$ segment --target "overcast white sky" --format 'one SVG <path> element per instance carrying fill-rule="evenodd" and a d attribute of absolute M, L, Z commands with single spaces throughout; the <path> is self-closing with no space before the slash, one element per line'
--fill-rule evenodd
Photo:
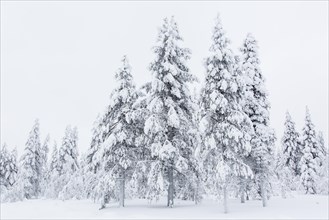
<path fill-rule="evenodd" d="M 151 50 L 157 36 L 157 29 L 161 24 L 164 17 L 174 15 L 178 24 L 186 46 L 192 50 L 192 58 L 189 63 L 192 72 L 202 80 L 204 75 L 203 59 L 207 56 L 211 41 L 211 33 L 216 13 L 220 13 L 225 30 L 232 41 L 232 47 L 236 52 L 247 33 L 251 31 L 259 42 L 261 66 L 265 78 L 271 104 L 271 121 L 279 140 L 282 136 L 285 111 L 289 110 L 299 129 L 304 125 L 305 104 L 309 106 L 316 129 L 323 131 L 326 144 L 328 139 L 328 2 L 283 2 L 243 2 L 239 1 L 229 2 L 127 2 L 92 2 L 87 1 L 53 2 L 17 2 L 1 1 L 1 144 L 5 142 L 11 147 L 16 146 L 21 154 L 29 132 L 36 117 L 40 120 L 42 139 L 49 133 L 52 139 L 60 143 L 67 123 L 78 126 L 80 152 L 85 152 L 90 142 L 92 124 L 98 113 L 102 112 L 109 101 L 109 95 L 114 86 L 114 74 L 119 66 L 122 55 L 127 54 L 132 66 L 136 84 L 140 85 L 151 78 L 147 67 L 154 57 Z"/>

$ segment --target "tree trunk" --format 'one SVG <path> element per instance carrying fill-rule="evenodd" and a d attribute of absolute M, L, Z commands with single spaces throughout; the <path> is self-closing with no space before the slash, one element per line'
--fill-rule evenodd
<path fill-rule="evenodd" d="M 223 197 L 224 202 L 223 200 L 224 209 L 224 213 L 228 213 L 228 203 L 227 199 L 228 201 L 227 194 L 227 186 L 225 185 L 223 189 L 223 191 L 224 199 Z"/>
<path fill-rule="evenodd" d="M 281 194 L 283 199 L 286 199 L 286 193 L 284 185 L 282 185 L 281 188 Z"/>
<path fill-rule="evenodd" d="M 120 200 L 119 203 L 120 207 L 124 207 L 125 191 L 125 172 L 123 169 L 121 174 L 120 181 L 120 198 L 119 196 Z"/>
<path fill-rule="evenodd" d="M 199 200 L 199 180 L 197 180 L 197 184 L 196 189 L 194 195 L 194 201 L 196 205 L 198 204 Z"/>
<path fill-rule="evenodd" d="M 169 166 L 171 167 L 168 167 L 168 178 L 169 182 L 168 193 L 168 197 L 167 206 L 172 208 L 174 204 L 174 190 L 173 173 L 173 166 Z"/>
<path fill-rule="evenodd" d="M 261 187 L 261 194 L 263 207 L 266 207 L 267 205 L 267 198 L 266 194 L 265 181 L 264 177 L 262 177 L 261 180 L 260 185 L 261 183 L 260 189 Z"/>
<path fill-rule="evenodd" d="M 245 185 L 245 180 L 243 177 L 242 179 L 240 193 L 241 199 L 241 203 L 245 203 L 245 187 L 246 183 Z"/>

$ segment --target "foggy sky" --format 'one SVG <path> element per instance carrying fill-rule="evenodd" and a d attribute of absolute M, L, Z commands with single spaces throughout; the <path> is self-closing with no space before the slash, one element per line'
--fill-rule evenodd
<path fill-rule="evenodd" d="M 202 81 L 205 73 L 203 60 L 209 53 L 212 30 L 217 13 L 220 13 L 223 26 L 232 42 L 231 48 L 237 53 L 248 31 L 252 33 L 258 41 L 262 72 L 265 78 L 271 105 L 271 124 L 275 129 L 279 145 L 283 132 L 283 126 L 286 110 L 289 110 L 300 131 L 304 123 L 305 105 L 309 106 L 312 118 L 317 130 L 323 130 L 326 144 L 328 139 L 328 2 L 283 2 L 243 2 L 239 1 L 227 2 L 172 2 L 128 2 L 83 1 L 57 2 L 17 2 L 1 1 L 1 145 L 5 142 L 12 148 L 16 146 L 21 154 L 35 119 L 39 118 L 42 140 L 49 132 L 51 139 L 51 148 L 54 140 L 60 145 L 66 125 L 70 124 L 79 128 L 79 152 L 86 152 L 91 139 L 91 128 L 97 114 L 103 112 L 109 101 L 109 96 L 115 85 L 114 74 L 119 67 L 122 56 L 127 54 L 132 68 L 132 73 L 138 86 L 152 78 L 148 68 L 149 64 L 155 57 L 151 49 L 157 39 L 157 28 L 161 26 L 163 18 L 174 15 L 186 47 L 192 50 L 192 58 L 188 63 L 192 73 Z"/>

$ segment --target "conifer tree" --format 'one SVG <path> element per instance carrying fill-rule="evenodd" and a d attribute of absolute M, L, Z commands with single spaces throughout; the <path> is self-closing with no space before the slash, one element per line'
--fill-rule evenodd
<path fill-rule="evenodd" d="M 54 141 L 52 153 L 51 155 L 49 168 L 48 173 L 48 177 L 49 181 L 47 186 L 45 190 L 45 196 L 48 198 L 52 198 L 57 199 L 60 191 L 62 190 L 64 183 L 61 181 L 63 181 L 63 177 L 59 175 L 62 173 L 60 168 L 59 159 L 59 152 L 58 150 L 56 141 Z"/>
<path fill-rule="evenodd" d="M 50 168 L 50 172 L 55 172 L 53 171 L 59 172 L 59 154 L 57 146 L 57 142 L 55 141 L 54 140 L 53 150 L 51 155 Z"/>
<path fill-rule="evenodd" d="M 271 173 L 271 165 L 273 165 L 273 150 L 275 138 L 274 130 L 270 128 L 269 115 L 270 105 L 268 99 L 268 95 L 265 86 L 265 80 L 259 67 L 260 61 L 258 57 L 258 47 L 257 42 L 251 34 L 248 34 L 241 49 L 242 53 L 242 70 L 244 75 L 244 79 L 246 83 L 245 98 L 243 109 L 244 111 L 249 117 L 252 122 L 254 130 L 251 141 L 252 149 L 249 159 L 249 163 L 255 175 L 255 183 L 254 187 L 260 188 L 260 192 L 262 199 L 263 205 L 265 208 L 267 201 L 267 193 L 269 186 L 269 181 Z"/>
<path fill-rule="evenodd" d="M 5 175 L 6 177 L 7 170 L 6 165 L 7 167 L 7 163 L 9 156 L 6 143 L 4 143 L 0 149 L 0 185 L 4 186 L 5 188 L 7 185 L 7 181 Z"/>
<path fill-rule="evenodd" d="M 149 139 L 149 143 L 152 160 L 151 167 L 148 178 L 148 183 L 149 189 L 147 194 L 149 199 L 158 198 L 163 192 L 167 187 L 167 207 L 173 207 L 175 190 L 174 187 L 175 181 L 180 175 L 184 175 L 188 169 L 189 160 L 194 150 L 194 146 L 189 144 L 189 131 L 191 125 L 195 107 L 187 84 L 195 80 L 185 63 L 190 57 L 190 51 L 186 48 L 179 47 L 182 39 L 179 33 L 177 25 L 173 17 L 169 20 L 166 18 L 159 32 L 157 42 L 158 44 L 154 47 L 155 59 L 150 66 L 153 78 L 152 83 L 152 88 L 149 94 L 147 102 L 147 108 L 150 114 L 145 123 L 144 131 Z"/>
<path fill-rule="evenodd" d="M 105 130 L 104 133 L 104 141 L 101 146 L 100 152 L 97 152 L 98 159 L 102 161 L 102 166 L 103 178 L 109 179 L 114 177 L 119 183 L 119 198 L 120 206 L 124 207 L 125 189 L 125 183 L 130 176 L 131 171 L 134 166 L 136 160 L 135 155 L 134 134 L 134 130 L 129 119 L 128 115 L 132 108 L 132 104 L 136 98 L 135 86 L 134 84 L 130 66 L 126 56 L 124 56 L 122 60 L 122 65 L 117 72 L 115 77 L 119 85 L 111 94 L 109 106 L 103 120 Z"/>
<path fill-rule="evenodd" d="M 7 188 L 8 188 L 12 187 L 15 183 L 17 179 L 17 174 L 18 170 L 17 165 L 17 154 L 16 147 L 12 152 L 8 152 L 6 143 L 4 143 L 4 144 L 0 150 L 0 185 L 2 185 Z"/>
<path fill-rule="evenodd" d="M 50 138 L 48 134 L 45 139 L 41 148 L 41 171 L 42 169 L 41 178 L 40 186 L 41 188 L 41 195 L 44 195 L 45 191 L 48 186 L 48 177 L 49 179 L 48 172 L 48 163 L 49 141 Z"/>
<path fill-rule="evenodd" d="M 37 119 L 32 129 L 29 134 L 29 137 L 25 145 L 24 153 L 21 158 L 21 164 L 22 174 L 24 182 L 24 186 L 25 198 L 29 199 L 34 197 L 38 197 L 40 193 L 40 184 L 42 172 L 42 158 L 40 138 L 39 123 Z"/>
<path fill-rule="evenodd" d="M 204 144 L 204 148 L 200 151 L 204 161 L 204 167 L 206 174 L 206 183 L 213 193 L 220 197 L 223 196 L 224 202 L 224 213 L 228 212 L 227 200 L 228 198 L 228 187 L 236 177 L 248 177 L 252 175 L 250 168 L 243 159 L 250 153 L 250 135 L 252 131 L 251 123 L 249 118 L 243 111 L 239 103 L 243 92 L 243 82 L 240 76 L 235 70 L 236 61 L 229 46 L 229 41 L 225 34 L 220 20 L 218 15 L 213 32 L 212 39 L 212 45 L 210 49 L 211 54 L 206 60 L 206 75 L 205 84 L 201 94 L 201 130 L 203 134 Z"/>
<path fill-rule="evenodd" d="M 325 147 L 325 144 L 322 132 L 320 131 L 319 131 L 317 136 L 319 148 L 320 148 L 320 165 L 319 180 L 317 184 L 319 189 L 319 193 L 326 194 L 328 194 L 329 192 L 329 166 L 328 149 L 329 148 Z"/>
<path fill-rule="evenodd" d="M 311 120 L 311 118 L 308 107 L 306 107 L 305 125 L 303 129 L 302 141 L 303 147 L 301 161 L 300 159 L 301 174 L 300 178 L 306 194 L 317 194 L 317 181 L 319 174 L 320 169 L 320 165 L 319 161 L 321 161 L 320 154 L 320 149 L 317 138 L 315 130 L 314 125 Z"/>
<path fill-rule="evenodd" d="M 65 134 L 62 141 L 62 144 L 59 150 L 59 159 L 58 163 L 60 174 L 71 174 L 76 171 L 79 167 L 78 162 L 78 153 L 77 144 L 78 138 L 77 129 L 76 127 L 72 129 L 70 125 L 66 127 Z"/>
<path fill-rule="evenodd" d="M 4 154 L 8 154 L 5 158 L 1 157 L 3 152 L 1 148 L 0 150 L 0 202 L 15 202 L 21 200 L 23 200 L 24 196 L 24 188 L 22 184 L 20 183 L 23 183 L 22 178 L 18 171 L 17 158 L 17 151 L 15 147 L 10 153 L 8 152 Z M 5 147 L 5 143 L 4 146 L 2 147 Z"/>
<path fill-rule="evenodd" d="M 87 161 L 86 162 L 89 172 L 90 171 L 95 174 L 96 174 L 100 166 L 100 161 L 97 161 L 98 158 L 96 158 L 96 153 L 100 148 L 100 147 L 104 140 L 103 139 L 104 132 L 103 129 L 104 129 L 103 118 L 102 119 L 101 115 L 98 115 L 94 123 L 92 131 L 92 139 L 91 144 L 86 157 Z"/>
<path fill-rule="evenodd" d="M 283 161 L 284 159 L 283 164 L 291 169 L 294 176 L 299 176 L 300 174 L 300 169 L 299 164 L 302 153 L 301 154 L 300 136 L 295 127 L 295 123 L 293 122 L 289 112 L 286 112 L 285 128 L 283 137 L 282 138 Z"/>

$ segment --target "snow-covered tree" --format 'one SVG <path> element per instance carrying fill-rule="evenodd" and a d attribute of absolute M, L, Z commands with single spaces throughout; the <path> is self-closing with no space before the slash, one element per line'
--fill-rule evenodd
<path fill-rule="evenodd" d="M 318 144 L 319 148 L 319 156 L 320 160 L 319 162 L 320 168 L 325 166 L 326 161 L 327 159 L 328 153 L 328 149 L 329 148 L 325 147 L 324 137 L 323 139 L 323 133 L 320 131 L 319 130 L 317 137 Z"/>
<path fill-rule="evenodd" d="M 57 142 L 55 141 L 54 140 L 53 150 L 51 156 L 51 158 L 49 170 L 51 172 L 55 172 L 53 171 L 59 172 L 59 154 L 57 146 Z"/>
<path fill-rule="evenodd" d="M 41 190 L 41 195 L 44 195 L 45 191 L 48 186 L 48 163 L 49 141 L 50 138 L 48 134 L 45 139 L 41 148 L 41 168 L 42 169 L 40 186 Z"/>
<path fill-rule="evenodd" d="M 23 178 L 24 184 L 23 182 L 25 194 L 25 198 L 29 199 L 34 197 L 38 197 L 40 193 L 40 183 L 42 175 L 42 158 L 40 138 L 39 123 L 37 119 L 32 129 L 29 134 L 29 137 L 25 145 L 24 153 L 21 158 L 21 174 Z"/>
<path fill-rule="evenodd" d="M 223 29 L 219 16 L 218 15 L 214 28 L 212 38 L 212 45 L 210 49 L 211 54 L 206 60 L 206 77 L 204 87 L 201 94 L 201 117 L 200 128 L 203 134 L 204 146 L 199 153 L 203 159 L 204 169 L 206 173 L 206 186 L 213 193 L 219 197 L 223 196 L 224 202 L 224 212 L 228 211 L 227 203 L 228 195 L 228 188 L 232 182 L 237 177 L 248 177 L 252 175 L 251 170 L 243 159 L 250 153 L 250 136 L 252 132 L 251 121 L 243 111 L 239 103 L 243 92 L 243 81 L 241 77 L 235 70 L 236 61 L 229 46 L 229 41 Z"/>
<path fill-rule="evenodd" d="M 305 190 L 305 194 L 317 194 L 317 186 L 316 186 L 319 175 L 320 170 L 321 152 L 318 142 L 313 122 L 312 122 L 308 107 L 306 107 L 305 127 L 303 127 L 302 144 L 303 144 L 302 151 L 302 156 L 300 161 L 301 173 L 301 182 Z"/>
<path fill-rule="evenodd" d="M 296 131 L 295 124 L 290 115 L 289 112 L 286 112 L 286 117 L 284 125 L 284 133 L 281 141 L 282 143 L 282 151 L 283 155 L 282 156 L 283 164 L 291 169 L 294 176 L 299 176 L 300 174 L 300 169 L 299 164 L 302 154 L 301 150 L 300 137 L 299 133 Z M 292 186 L 291 186 L 290 185 L 291 189 L 296 188 Z"/>
<path fill-rule="evenodd" d="M 103 119 L 100 115 L 98 115 L 93 125 L 92 132 L 92 139 L 86 158 L 87 162 L 86 160 L 87 166 L 89 171 L 93 172 L 95 174 L 99 168 L 100 166 L 100 162 L 102 161 L 97 161 L 98 158 L 95 157 L 96 152 L 100 149 L 100 147 L 104 140 L 103 135 L 104 131 L 103 133 L 104 128 Z"/>
<path fill-rule="evenodd" d="M 8 152 L 6 144 L 4 144 L 0 150 L 0 185 L 2 185 L 6 187 L 7 188 L 12 187 L 16 181 L 17 177 L 18 168 L 17 167 L 17 154 L 16 147 L 12 152 Z"/>
<path fill-rule="evenodd" d="M 296 178 L 292 178 L 294 177 L 294 172 L 286 163 L 287 160 L 283 150 L 280 148 L 277 153 L 276 158 L 275 167 L 274 171 L 276 175 L 277 183 L 279 189 L 281 193 L 282 198 L 286 198 L 292 189 L 296 184 Z M 299 182 L 298 180 L 297 183 Z"/>
<path fill-rule="evenodd" d="M 54 150 L 50 167 L 51 171 L 50 176 L 50 180 L 51 182 L 49 186 L 50 190 L 45 193 L 51 196 L 51 197 L 64 199 L 68 198 L 62 195 L 69 192 L 66 191 L 66 186 L 71 180 L 75 178 L 75 173 L 79 170 L 78 155 L 78 150 L 77 146 L 78 136 L 77 129 L 75 126 L 72 130 L 71 126 L 67 126 L 65 132 L 64 136 L 62 140 L 62 144 L 59 149 L 58 156 L 58 161 L 56 164 L 56 147 Z"/>
<path fill-rule="evenodd" d="M 70 174 L 74 172 L 79 168 L 78 161 L 78 150 L 77 145 L 78 137 L 77 128 L 75 127 L 72 129 L 70 125 L 66 127 L 65 134 L 62 141 L 62 144 L 59 150 L 59 158 L 58 163 L 60 174 L 66 174 L 64 175 Z"/>
<path fill-rule="evenodd" d="M 50 137 L 48 134 L 45 139 L 41 148 L 42 162 L 42 168 L 44 169 L 44 173 L 48 172 L 47 171 L 48 161 L 49 143 Z"/>
<path fill-rule="evenodd" d="M 45 190 L 45 196 L 48 198 L 58 198 L 59 193 L 63 186 L 63 183 L 61 182 L 62 178 L 60 175 L 61 172 L 59 164 L 59 154 L 56 141 L 54 141 L 53 148 L 50 160 L 50 163 L 48 171 L 48 184 Z"/>
<path fill-rule="evenodd" d="M 130 120 L 127 116 L 131 111 L 133 102 L 136 98 L 135 86 L 134 84 L 130 66 L 126 56 L 124 56 L 122 60 L 122 67 L 120 67 L 115 76 L 118 86 L 111 94 L 110 101 L 107 111 L 103 119 L 104 128 L 104 132 L 103 136 L 104 140 L 100 148 L 96 153 L 98 158 L 94 163 L 98 163 L 97 161 L 101 161 L 101 172 L 103 172 L 103 178 L 115 178 L 119 183 L 119 194 L 120 206 L 124 207 L 125 187 L 125 183 L 130 177 L 131 171 L 134 167 L 136 159 L 135 157 L 134 130 Z"/>
<path fill-rule="evenodd" d="M 85 161 L 86 165 L 85 170 L 85 183 L 86 197 L 89 198 L 93 198 L 95 202 L 95 200 L 99 200 L 100 198 L 103 194 L 103 192 L 96 192 L 96 187 L 98 183 L 99 185 L 99 175 L 100 175 L 98 171 L 100 171 L 102 163 L 101 157 L 97 155 L 104 140 L 105 129 L 104 128 L 103 117 L 102 115 L 98 115 L 93 125 L 92 132 L 92 138 L 91 143 L 86 155 Z"/>
<path fill-rule="evenodd" d="M 149 199 L 158 198 L 167 187 L 168 194 L 167 206 L 173 207 L 175 191 L 174 186 L 175 180 L 188 171 L 189 160 L 194 150 L 194 146 L 190 142 L 189 131 L 192 126 L 192 120 L 195 109 L 188 86 L 194 79 L 185 63 L 190 57 L 190 51 L 186 48 L 179 47 L 182 39 L 179 33 L 177 25 L 173 17 L 169 20 L 166 18 L 159 32 L 157 44 L 154 48 L 154 52 L 156 56 L 155 60 L 151 63 L 150 68 L 153 77 L 152 82 L 152 88 L 148 96 L 147 105 L 150 114 L 145 123 L 144 131 L 148 138 L 151 154 L 152 163 L 148 178 L 148 189 L 147 196 Z"/>
<path fill-rule="evenodd" d="M 72 175 L 71 177 L 59 193 L 58 198 L 62 200 L 75 199 L 80 199 L 87 198 L 86 192 L 87 193 L 85 185 L 85 171 L 86 160 L 84 155 L 83 155 L 79 158 L 81 158 L 78 162 L 79 166 L 77 170 L 70 175 Z"/>
<path fill-rule="evenodd" d="M 317 185 L 318 185 L 319 193 L 325 194 L 329 194 L 329 166 L 328 149 L 329 148 L 325 147 L 325 144 L 322 132 L 320 131 L 319 130 L 317 140 L 318 138 L 318 143 L 320 150 L 320 168 L 319 179 Z"/>
<path fill-rule="evenodd" d="M 270 128 L 269 115 L 270 105 L 268 99 L 268 95 L 265 86 L 265 80 L 259 67 L 260 61 L 258 57 L 258 47 L 257 42 L 251 34 L 248 34 L 241 49 L 242 53 L 242 69 L 246 86 L 244 103 L 243 107 L 244 111 L 249 117 L 252 122 L 254 130 L 251 141 L 252 148 L 250 156 L 248 161 L 255 175 L 254 187 L 258 187 L 263 201 L 263 206 L 266 206 L 267 198 L 267 193 L 269 186 L 269 182 L 271 171 L 270 167 L 273 163 L 273 150 L 275 139 L 274 129 Z"/>
<path fill-rule="evenodd" d="M 6 188 L 7 184 L 6 176 L 7 170 L 7 164 L 9 156 L 6 143 L 4 143 L 2 147 L 0 149 L 0 185 L 5 186 Z"/>

